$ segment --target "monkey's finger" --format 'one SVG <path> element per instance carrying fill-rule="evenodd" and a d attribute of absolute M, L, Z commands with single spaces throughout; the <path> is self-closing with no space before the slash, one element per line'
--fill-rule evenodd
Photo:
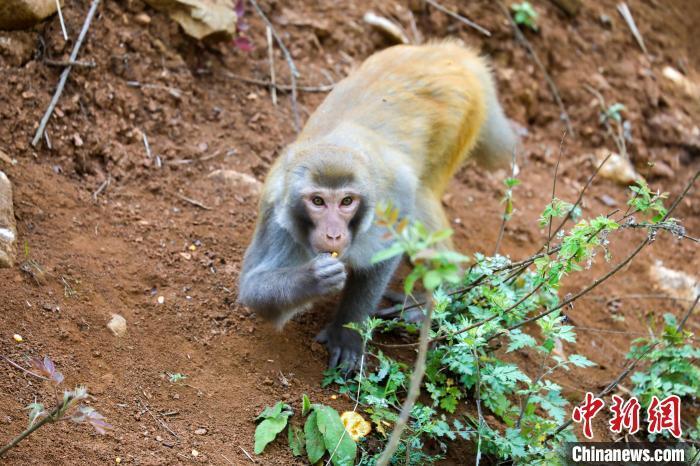
<path fill-rule="evenodd" d="M 323 278 L 338 274 L 345 273 L 345 266 L 341 263 L 334 264 L 330 264 L 316 269 L 316 274 L 318 277 Z"/>
<path fill-rule="evenodd" d="M 353 375 L 357 371 L 358 367 L 359 356 L 356 352 L 352 351 L 344 351 L 341 359 L 340 366 L 342 370 L 346 377 Z"/>
<path fill-rule="evenodd" d="M 328 340 L 328 333 L 327 329 L 323 329 L 316 335 L 315 340 L 316 341 L 320 343 L 326 343 Z"/>
<path fill-rule="evenodd" d="M 329 349 L 329 353 L 330 353 L 328 366 L 331 369 L 337 368 L 341 359 L 342 352 L 342 348 L 337 347 Z"/>

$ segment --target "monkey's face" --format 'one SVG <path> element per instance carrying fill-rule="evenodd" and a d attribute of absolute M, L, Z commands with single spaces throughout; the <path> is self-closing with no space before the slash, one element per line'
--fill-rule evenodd
<path fill-rule="evenodd" d="M 317 188 L 302 193 L 303 204 L 311 223 L 309 234 L 309 242 L 315 253 L 330 252 L 335 252 L 341 255 L 352 242 L 352 231 L 351 224 L 359 209 L 361 202 L 361 197 L 357 192 L 346 188 L 333 189 L 329 188 Z"/>

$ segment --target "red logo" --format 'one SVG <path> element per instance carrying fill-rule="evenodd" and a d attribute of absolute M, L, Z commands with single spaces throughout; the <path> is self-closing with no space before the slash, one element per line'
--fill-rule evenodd
<path fill-rule="evenodd" d="M 572 418 L 575 422 L 579 423 L 583 422 L 583 433 L 586 438 L 591 439 L 593 438 L 592 427 L 592 420 L 600 410 L 604 407 L 605 403 L 602 399 L 595 397 L 592 393 L 587 392 L 583 404 L 574 408 Z"/>
<path fill-rule="evenodd" d="M 620 396 L 612 395 L 613 404 L 609 407 L 613 415 L 609 422 L 611 432 L 621 433 L 623 428 L 628 430 L 629 434 L 634 434 L 639 431 L 640 427 L 639 417 L 641 406 L 637 399 L 633 397 L 625 402 Z"/>
<path fill-rule="evenodd" d="M 649 433 L 660 433 L 665 429 L 676 438 L 680 438 L 682 433 L 680 409 L 681 403 L 679 396 L 675 395 L 671 395 L 660 401 L 656 396 L 653 396 L 647 411 L 649 425 L 648 430 Z"/>

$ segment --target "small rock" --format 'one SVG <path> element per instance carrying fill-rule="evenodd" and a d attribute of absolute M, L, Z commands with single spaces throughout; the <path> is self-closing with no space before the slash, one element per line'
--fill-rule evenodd
<path fill-rule="evenodd" d="M 675 270 L 665 267 L 661 261 L 657 260 L 651 267 L 649 271 L 651 277 L 663 291 L 667 293 L 674 298 L 683 299 L 694 301 L 700 293 L 700 281 L 698 277 L 694 277 L 684 272 Z"/>
<path fill-rule="evenodd" d="M 258 196 L 262 190 L 262 183 L 250 175 L 233 170 L 220 169 L 212 172 L 207 177 L 217 181 L 218 181 L 235 191 L 244 195 Z"/>
<path fill-rule="evenodd" d="M 156 441 L 161 442 L 163 441 L 163 438 L 162 437 L 158 435 L 158 436 L 155 437 Z"/>
<path fill-rule="evenodd" d="M 139 13 L 141 14 L 136 15 L 135 20 L 138 23 L 142 25 L 147 25 L 151 23 L 151 18 L 148 14 L 144 13 Z"/>
<path fill-rule="evenodd" d="M 203 435 L 207 434 L 207 429 L 203 428 L 199 428 L 194 431 L 195 436 L 196 435 Z"/>
<path fill-rule="evenodd" d="M 145 2 L 157 10 L 165 12 L 182 27 L 185 32 L 196 39 L 202 39 L 209 36 L 232 38 L 236 32 L 237 17 L 232 2 L 225 0 L 145 0 Z"/>
<path fill-rule="evenodd" d="M 17 252 L 16 247 L 16 240 L 17 236 L 16 225 L 13 206 L 12 184 L 4 172 L 0 171 L 0 268 L 14 267 Z"/>
<path fill-rule="evenodd" d="M 115 336 L 120 337 L 124 336 L 127 331 L 127 324 L 126 319 L 122 316 L 118 314 L 113 314 L 111 319 L 108 323 L 107 326 L 112 332 Z"/>
<path fill-rule="evenodd" d="M 192 449 L 191 453 L 193 457 L 197 457 L 199 456 L 199 452 L 195 449 Z"/>
<path fill-rule="evenodd" d="M 55 0 L 3 0 L 0 4 L 0 29 L 7 30 L 15 30 L 27 28 L 54 14 L 58 8 Z"/>
<path fill-rule="evenodd" d="M 73 142 L 76 147 L 82 147 L 84 144 L 84 142 L 81 137 L 78 133 L 75 133 L 72 138 Z"/>
<path fill-rule="evenodd" d="M 605 206 L 610 207 L 616 207 L 617 203 L 614 198 L 606 194 L 602 194 L 604 195 L 599 196 L 599 199 Z"/>
<path fill-rule="evenodd" d="M 674 178 L 674 173 L 672 169 L 669 165 L 662 161 L 655 161 L 650 171 L 651 174 L 662 178 Z"/>
<path fill-rule="evenodd" d="M 621 156 L 619 154 L 613 153 L 607 161 L 602 167 L 599 172 L 600 176 L 614 181 L 622 185 L 628 185 L 633 183 L 641 177 L 635 170 L 631 163 L 628 159 Z M 609 151 L 605 149 L 601 149 L 596 152 L 595 158 L 599 164 L 608 156 Z"/>

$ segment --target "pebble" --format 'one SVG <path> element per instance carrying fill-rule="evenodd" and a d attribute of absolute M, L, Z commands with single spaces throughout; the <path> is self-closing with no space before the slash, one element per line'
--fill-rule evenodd
<path fill-rule="evenodd" d="M 196 435 L 203 435 L 207 434 L 207 430 L 204 428 L 199 428 L 194 431 L 195 436 Z"/>
<path fill-rule="evenodd" d="M 108 323 L 107 326 L 112 332 L 115 336 L 120 337 L 124 336 L 127 331 L 127 324 L 126 319 L 122 316 L 118 314 L 113 314 L 111 319 Z"/>

